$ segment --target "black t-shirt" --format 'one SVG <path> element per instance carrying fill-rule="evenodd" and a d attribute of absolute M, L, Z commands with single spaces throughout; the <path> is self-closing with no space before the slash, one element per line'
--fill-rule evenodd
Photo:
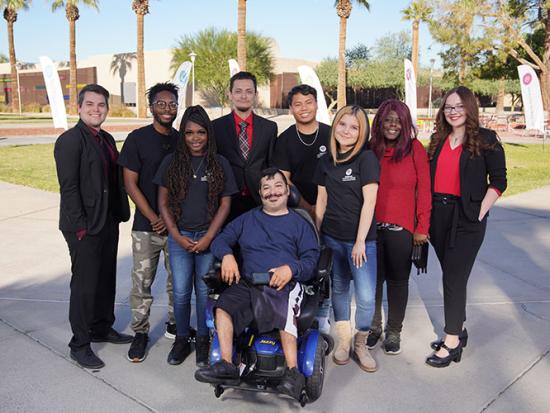
<path fill-rule="evenodd" d="M 152 124 L 138 129 L 130 133 L 125 141 L 118 160 L 119 165 L 139 174 L 138 186 L 152 209 L 158 214 L 158 207 L 157 196 L 158 190 L 157 186 L 153 183 L 153 179 L 160 164 L 164 158 L 175 150 L 178 140 L 179 134 L 174 128 L 169 136 L 163 135 L 156 131 Z M 137 231 L 145 231 L 152 232 L 153 230 L 148 219 L 136 208 L 132 230 Z"/>
<path fill-rule="evenodd" d="M 315 182 L 319 185 L 325 187 L 327 192 L 327 204 L 321 228 L 322 232 L 334 238 L 345 241 L 355 241 L 357 234 L 363 202 L 362 187 L 368 184 L 379 182 L 379 161 L 371 150 L 361 152 L 351 160 L 345 163 L 335 165 L 329 156 L 324 157 L 320 162 L 315 175 Z M 374 217 L 365 240 L 376 240 L 376 225 Z"/>
<path fill-rule="evenodd" d="M 193 231 L 198 231 L 207 230 L 210 223 L 208 216 L 208 184 L 207 177 L 209 173 L 204 156 L 191 158 L 192 168 L 195 174 L 189 178 L 189 184 L 186 196 L 181 202 L 181 207 L 182 213 L 177 225 L 180 230 Z M 239 192 L 232 170 L 228 161 L 222 155 L 216 155 L 218 162 L 220 162 L 224 175 L 224 186 L 222 191 L 220 197 L 232 195 Z M 167 187 L 166 173 L 173 157 L 172 153 L 164 159 L 161 164 L 154 179 L 154 183 L 163 187 Z"/>
<path fill-rule="evenodd" d="M 272 164 L 280 169 L 291 173 L 291 180 L 300 192 L 304 199 L 310 204 L 315 205 L 317 196 L 317 186 L 313 181 L 314 174 L 319 160 L 327 154 L 328 150 L 330 135 L 330 126 L 319 122 L 318 134 L 308 134 L 298 133 L 296 125 L 293 125 L 288 128 L 279 136 L 277 140 Z"/>

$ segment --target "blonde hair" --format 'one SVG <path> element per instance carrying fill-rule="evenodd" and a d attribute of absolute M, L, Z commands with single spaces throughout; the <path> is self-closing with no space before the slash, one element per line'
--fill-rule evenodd
<path fill-rule="evenodd" d="M 368 140 L 370 129 L 368 117 L 365 111 L 359 105 L 350 105 L 342 108 L 337 112 L 333 120 L 331 131 L 330 144 L 330 148 L 334 164 L 345 163 L 357 155 L 363 148 Z M 336 139 L 335 132 L 336 126 L 345 115 L 352 115 L 357 119 L 359 126 L 359 133 L 358 138 L 352 150 L 349 155 L 342 159 L 337 158 L 339 144 Z"/>

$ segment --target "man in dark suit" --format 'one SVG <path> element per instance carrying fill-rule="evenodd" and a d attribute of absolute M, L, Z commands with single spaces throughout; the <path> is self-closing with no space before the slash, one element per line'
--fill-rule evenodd
<path fill-rule="evenodd" d="M 113 136 L 100 129 L 108 113 L 108 91 L 100 85 L 92 84 L 86 86 L 80 91 L 78 99 L 79 122 L 72 128 L 60 135 L 55 145 L 54 153 L 60 190 L 60 214 L 59 227 L 68 245 L 72 270 L 69 316 L 73 336 L 69 344 L 71 358 L 83 367 L 96 369 L 104 366 L 104 362 L 95 355 L 90 346 L 90 342 L 130 343 L 132 336 L 117 333 L 112 327 L 115 319 L 114 304 L 116 285 L 116 264 L 120 222 L 128 220 L 130 215 L 129 206 L 117 161 L 118 153 Z"/>
<path fill-rule="evenodd" d="M 257 81 L 255 76 L 248 72 L 239 72 L 231 77 L 228 95 L 234 110 L 229 114 L 213 121 L 214 131 L 218 153 L 224 156 L 231 164 L 240 192 L 233 197 L 228 222 L 247 211 L 261 204 L 258 185 L 261 177 L 261 171 L 269 167 L 277 136 L 277 126 L 275 122 L 268 120 L 253 113 L 253 107 L 257 97 Z"/>

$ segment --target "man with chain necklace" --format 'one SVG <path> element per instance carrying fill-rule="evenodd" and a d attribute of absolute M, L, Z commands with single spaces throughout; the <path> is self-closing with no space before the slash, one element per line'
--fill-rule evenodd
<path fill-rule="evenodd" d="M 308 211 L 313 218 L 317 194 L 317 185 L 312 181 L 319 160 L 328 153 L 330 133 L 330 126 L 316 121 L 317 107 L 317 93 L 314 88 L 304 83 L 291 89 L 288 95 L 288 105 L 296 123 L 281 133 L 277 140 L 272 164 L 280 169 L 288 180 L 298 189 L 302 197 L 298 206 Z M 324 333 L 329 333 L 330 326 L 328 320 L 330 309 L 330 299 L 325 297 L 317 315 L 320 330 Z"/>

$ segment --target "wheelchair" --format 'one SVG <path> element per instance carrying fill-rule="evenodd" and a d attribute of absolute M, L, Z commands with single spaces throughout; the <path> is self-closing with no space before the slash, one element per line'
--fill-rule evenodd
<path fill-rule="evenodd" d="M 298 369 L 305 377 L 305 386 L 300 395 L 298 401 L 303 408 L 306 403 L 316 401 L 321 395 L 324 380 L 326 356 L 333 350 L 334 342 L 330 336 L 319 332 L 315 318 L 322 299 L 329 296 L 330 274 L 332 267 L 332 255 L 330 249 L 322 248 L 314 277 L 306 284 L 302 284 L 304 291 L 300 314 L 297 320 Z M 228 380 L 213 384 L 215 397 L 219 398 L 227 388 L 258 392 L 279 393 L 276 388 L 285 372 L 286 363 L 278 331 L 259 334 L 252 324 L 239 336 L 234 338 L 233 355 L 233 363 L 239 367 L 240 375 L 238 380 Z M 222 264 L 217 262 L 203 278 L 209 289 L 209 299 L 207 307 L 207 324 L 213 333 L 210 349 L 209 359 L 210 365 L 222 360 L 218 339 L 214 323 L 214 302 L 225 287 L 221 280 L 220 269 Z M 312 225 L 318 235 L 310 216 L 304 210 L 294 209 L 298 213 Z"/>

